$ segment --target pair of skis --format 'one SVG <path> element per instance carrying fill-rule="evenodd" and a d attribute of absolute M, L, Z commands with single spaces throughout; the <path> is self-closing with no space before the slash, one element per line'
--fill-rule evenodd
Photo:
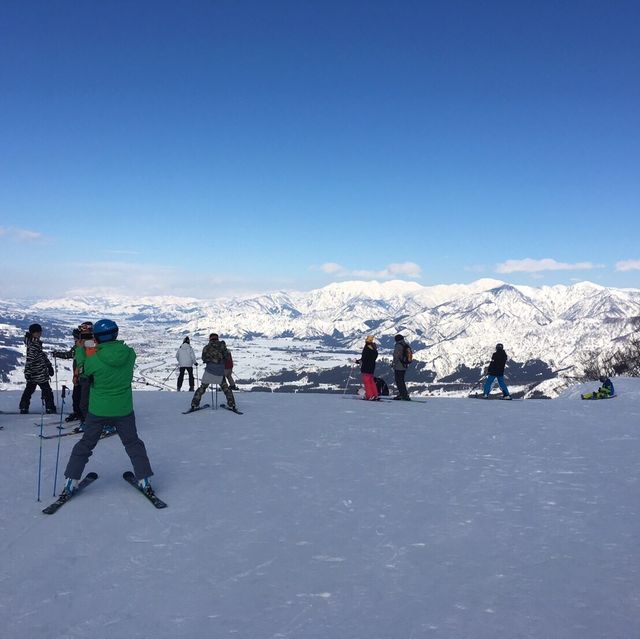
<path fill-rule="evenodd" d="M 96 480 L 99 476 L 94 472 L 90 472 L 80 481 L 74 492 L 69 495 L 63 491 L 57 500 L 43 510 L 43 514 L 53 514 L 81 491 Z M 134 474 L 130 471 L 126 471 L 123 475 L 123 479 L 133 486 L 147 498 L 158 510 L 167 507 L 167 504 L 159 498 L 152 492 L 148 493 L 141 489 L 136 480 Z"/>
<path fill-rule="evenodd" d="M 384 403 L 389 402 L 396 401 L 400 402 L 403 400 L 395 400 L 394 398 L 386 396 L 378 396 L 377 400 L 367 400 L 362 397 L 358 395 L 342 395 L 343 399 L 359 400 L 364 401 L 379 401 Z M 412 399 L 408 403 L 405 399 L 403 403 L 407 403 L 422 404 L 427 403 L 427 399 Z"/>
<path fill-rule="evenodd" d="M 55 439 L 61 437 L 74 435 L 78 434 L 82 434 L 84 431 L 76 427 L 72 430 L 67 432 L 59 432 L 58 434 L 50 435 L 37 435 L 43 439 Z M 115 431 L 104 432 L 100 435 L 100 439 L 104 439 L 112 436 L 118 433 L 114 430 Z"/>
<path fill-rule="evenodd" d="M 188 410 L 183 412 L 182 414 L 190 414 L 207 408 L 211 408 L 209 403 L 202 405 L 195 408 L 192 407 Z M 219 406 L 236 414 L 241 415 L 244 413 L 240 411 L 234 407 L 230 407 L 222 402 Z"/>

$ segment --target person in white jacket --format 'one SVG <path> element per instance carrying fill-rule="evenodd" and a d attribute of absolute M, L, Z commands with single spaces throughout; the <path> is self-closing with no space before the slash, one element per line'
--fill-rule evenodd
<path fill-rule="evenodd" d="M 189 391 L 194 392 L 194 383 L 193 366 L 197 364 L 196 357 L 193 349 L 190 344 L 190 340 L 188 336 L 184 338 L 184 339 L 176 354 L 176 359 L 178 360 L 179 370 L 179 374 L 177 382 L 177 390 L 180 391 L 181 389 L 184 377 L 185 371 L 188 372 L 189 378 Z"/>

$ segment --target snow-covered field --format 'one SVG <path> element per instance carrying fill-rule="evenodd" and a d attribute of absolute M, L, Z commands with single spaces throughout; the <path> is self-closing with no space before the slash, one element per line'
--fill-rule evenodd
<path fill-rule="evenodd" d="M 425 403 L 351 401 L 335 395 L 242 393 L 237 396 L 242 417 L 220 409 L 181 416 L 191 397 L 187 393 L 143 392 L 134 394 L 138 423 L 155 471 L 154 488 L 170 507 L 158 511 L 120 478 L 129 462 L 117 437 L 101 441 L 87 467 L 101 477 L 52 517 L 40 513 L 52 498 L 57 439 L 43 441 L 42 503 L 36 502 L 39 441 L 34 424 L 40 417 L 0 415 L 2 468 L 0 488 L 0 635 L 3 639 L 212 638 L 396 639 L 430 637 L 474 639 L 629 639 L 640 636 L 640 432 L 640 379 L 617 379 L 617 399 L 589 403 L 575 398 L 594 384 L 574 388 L 558 400 L 505 402 L 434 398 Z M 16 410 L 19 391 L 0 393 L 0 410 Z M 62 471 L 76 437 L 61 438 L 60 487 Z"/>

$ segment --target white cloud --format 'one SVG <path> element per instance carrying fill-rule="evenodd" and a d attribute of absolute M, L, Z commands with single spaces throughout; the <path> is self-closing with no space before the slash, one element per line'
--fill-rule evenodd
<path fill-rule="evenodd" d="M 333 262 L 329 262 L 321 265 L 319 269 L 328 274 L 338 274 L 345 273 L 348 271 L 343 266 L 337 263 Z"/>
<path fill-rule="evenodd" d="M 258 294 L 267 290 L 290 289 L 294 283 L 291 279 L 250 278 L 236 275 L 196 273 L 178 267 L 155 264 L 141 264 L 123 261 L 97 261 L 92 262 L 68 264 L 67 267 L 75 274 L 73 279 L 77 284 L 64 290 L 64 296 L 120 295 L 125 296 L 142 296 L 167 295 L 193 297 L 205 299 Z"/>
<path fill-rule="evenodd" d="M 419 278 L 422 273 L 422 269 L 418 264 L 411 262 L 405 262 L 403 263 L 393 263 L 387 266 L 387 270 L 390 276 L 393 277 L 400 275 L 412 278 Z"/>
<path fill-rule="evenodd" d="M 634 270 L 640 270 L 640 260 L 627 260 L 623 261 L 619 261 L 615 264 L 616 271 L 624 272 Z"/>
<path fill-rule="evenodd" d="M 544 271 L 575 270 L 589 270 L 603 267 L 603 265 L 595 264 L 591 262 L 585 262 L 569 263 L 559 262 L 554 259 L 548 258 L 537 260 L 526 258 L 521 260 L 508 260 L 496 266 L 496 272 L 501 273 L 512 273 L 516 272 L 537 273 Z"/>
<path fill-rule="evenodd" d="M 318 269 L 325 273 L 342 278 L 347 277 L 354 277 L 368 279 L 377 279 L 386 280 L 404 277 L 408 278 L 417 279 L 421 277 L 422 271 L 421 267 L 417 264 L 412 262 L 398 263 L 392 263 L 380 270 L 353 269 L 349 269 L 337 263 L 329 262 L 321 265 Z M 311 270 L 317 270 L 316 267 Z"/>
<path fill-rule="evenodd" d="M 35 231 L 13 227 L 0 227 L 0 236 L 18 242 L 30 243 L 33 242 L 43 242 L 48 241 L 48 238 L 42 233 Z"/>

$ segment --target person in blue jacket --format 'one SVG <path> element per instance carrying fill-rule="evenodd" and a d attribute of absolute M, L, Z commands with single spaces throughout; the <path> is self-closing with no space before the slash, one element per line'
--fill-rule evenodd
<path fill-rule="evenodd" d="M 582 399 L 606 399 L 615 396 L 615 390 L 612 381 L 606 376 L 600 376 L 599 379 L 601 385 L 599 389 L 591 393 L 586 393 L 581 395 Z"/>

